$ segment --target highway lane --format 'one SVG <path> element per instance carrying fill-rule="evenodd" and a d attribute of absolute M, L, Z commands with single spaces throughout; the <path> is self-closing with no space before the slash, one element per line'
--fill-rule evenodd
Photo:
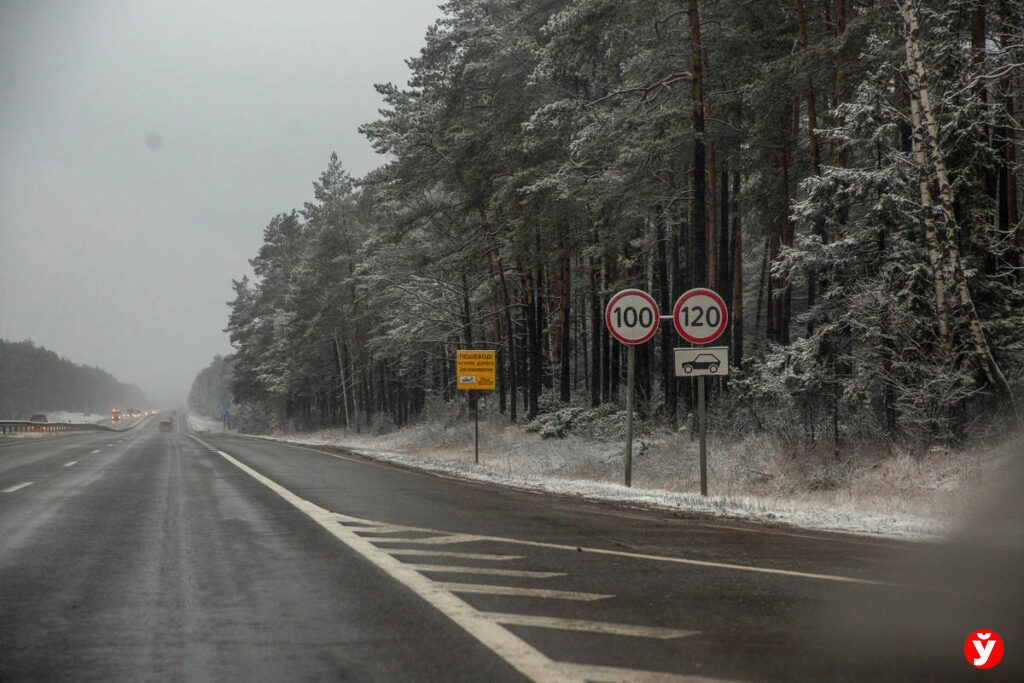
<path fill-rule="evenodd" d="M 1000 556 L 985 546 L 951 554 L 949 547 L 782 529 L 625 509 L 447 479 L 367 461 L 356 456 L 280 444 L 204 435 L 210 447 L 321 511 L 343 516 L 325 524 L 347 526 L 396 558 L 415 567 L 437 587 L 496 620 L 550 660 L 554 681 L 589 673 L 593 680 L 640 680 L 644 672 L 743 680 L 960 680 L 975 671 L 966 664 L 963 647 L 976 622 L 1021 641 L 1020 546 Z M 685 636 L 657 638 L 592 633 L 529 620 L 536 617 L 670 629 Z M 503 568 L 554 574 L 544 578 L 471 574 L 471 567 L 494 567 L 495 563 L 420 553 L 424 550 L 517 557 Z M 599 596 L 592 599 L 532 596 L 526 591 L 541 589 Z M 1021 671 L 1019 657 L 988 676 L 1011 681 Z M 457 565 L 456 571 L 441 571 L 440 565 Z"/>
<path fill-rule="evenodd" d="M 964 659 L 964 640 L 976 628 L 993 628 L 1008 642 L 1019 639 L 1019 591 L 963 591 L 962 576 L 933 571 L 943 550 L 927 545 L 814 533 L 626 509 L 451 480 L 315 449 L 214 435 L 148 433 L 65 469 L 63 462 L 81 451 L 40 449 L 16 467 L 0 468 L 0 491 L 32 476 L 39 483 L 0 496 L 0 624 L 0 680 L 226 680 L 640 680 L 961 680 L 975 672 Z M 990 680 L 1013 680 L 1021 659 L 1008 661 L 987 673 Z M 996 579 L 1021 559 L 1015 551 L 1003 558 Z"/>
<path fill-rule="evenodd" d="M 149 431 L 102 449 L 103 441 L 84 437 L 76 450 L 67 436 L 14 455 L 8 447 L 0 457 L 21 463 L 1 471 L 0 489 L 26 478 L 35 485 L 0 496 L 0 681 L 136 681 L 517 680 L 515 673 L 467 634 L 377 572 L 252 479 L 182 434 Z M 67 458 L 80 460 L 73 468 L 62 466 Z"/>

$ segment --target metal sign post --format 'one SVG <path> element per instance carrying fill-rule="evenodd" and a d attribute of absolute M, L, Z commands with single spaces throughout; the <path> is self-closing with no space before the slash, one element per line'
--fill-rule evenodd
<path fill-rule="evenodd" d="M 632 451 L 633 416 L 634 398 L 635 356 L 635 346 L 631 345 L 627 349 L 627 410 L 626 433 L 625 466 L 625 473 L 624 478 L 625 486 L 631 487 Z"/>
<path fill-rule="evenodd" d="M 728 347 L 694 347 L 692 348 L 675 348 L 674 353 L 675 376 L 680 377 L 696 377 L 698 384 L 698 426 L 700 450 L 699 455 L 700 484 L 702 496 L 707 496 L 707 465 L 706 442 L 707 431 L 706 408 L 706 376 L 725 376 L 729 375 Z"/>
<path fill-rule="evenodd" d="M 705 378 L 702 374 L 698 379 L 698 420 L 699 442 L 699 468 L 701 496 L 707 496 L 707 469 L 706 446 L 706 417 L 705 394 Z"/>
<path fill-rule="evenodd" d="M 722 298 L 714 291 L 704 288 L 694 288 L 679 297 L 673 309 L 673 319 L 676 330 L 686 340 L 694 344 L 707 344 L 717 339 L 724 331 L 728 321 L 728 310 Z M 728 375 L 728 347 L 698 347 L 686 349 L 675 349 L 675 373 L 677 377 L 696 377 L 698 381 L 699 474 L 701 495 L 707 497 L 707 467 L 706 438 L 707 432 L 705 375 Z"/>
<path fill-rule="evenodd" d="M 626 289 L 615 294 L 607 305 L 605 315 L 606 324 L 613 337 L 627 346 L 627 409 L 624 483 L 627 487 L 631 486 L 633 414 L 635 395 L 634 387 L 635 365 L 635 345 L 646 342 L 653 337 L 660 323 L 660 314 L 656 301 L 645 291 L 634 289 Z"/>

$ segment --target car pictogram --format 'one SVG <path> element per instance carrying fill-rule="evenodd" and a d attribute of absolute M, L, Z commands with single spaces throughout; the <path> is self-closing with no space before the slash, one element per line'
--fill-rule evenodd
<path fill-rule="evenodd" d="M 703 353 L 698 355 L 692 360 L 682 364 L 683 373 L 690 374 L 696 369 L 706 369 L 713 373 L 717 373 L 720 365 L 720 361 L 714 354 Z"/>

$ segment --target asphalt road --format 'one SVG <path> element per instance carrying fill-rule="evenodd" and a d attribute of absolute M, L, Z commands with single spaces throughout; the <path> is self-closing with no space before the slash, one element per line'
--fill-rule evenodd
<path fill-rule="evenodd" d="M 898 542 L 767 527 L 628 509 L 486 486 L 400 469 L 341 453 L 210 434 L 158 433 L 154 423 L 124 434 L 81 434 L 42 438 L 0 448 L 0 681 L 398 681 L 955 680 L 1022 680 L 1022 617 L 1019 495 L 980 514 L 981 522 L 1011 533 L 969 536 L 955 546 Z M 1004 658 L 994 669 L 976 671 L 965 658 L 965 640 L 978 628 L 997 632 L 1005 644 Z"/>

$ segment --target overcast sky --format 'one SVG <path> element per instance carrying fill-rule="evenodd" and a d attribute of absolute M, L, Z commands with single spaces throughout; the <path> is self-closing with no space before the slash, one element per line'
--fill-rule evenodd
<path fill-rule="evenodd" d="M 418 54 L 427 28 L 440 16 L 436 0 L 0 0 L 0 337 L 12 341 L 31 340 L 74 362 L 96 366 L 140 387 L 161 407 L 184 399 L 195 375 L 217 355 L 231 352 L 224 329 L 232 278 L 241 278 L 260 245 L 263 229 L 275 214 L 297 208 L 312 197 L 312 184 L 336 150 L 349 173 L 360 176 L 382 163 L 356 128 L 376 118 L 380 100 L 372 84 L 408 81 L 405 59 Z"/>

